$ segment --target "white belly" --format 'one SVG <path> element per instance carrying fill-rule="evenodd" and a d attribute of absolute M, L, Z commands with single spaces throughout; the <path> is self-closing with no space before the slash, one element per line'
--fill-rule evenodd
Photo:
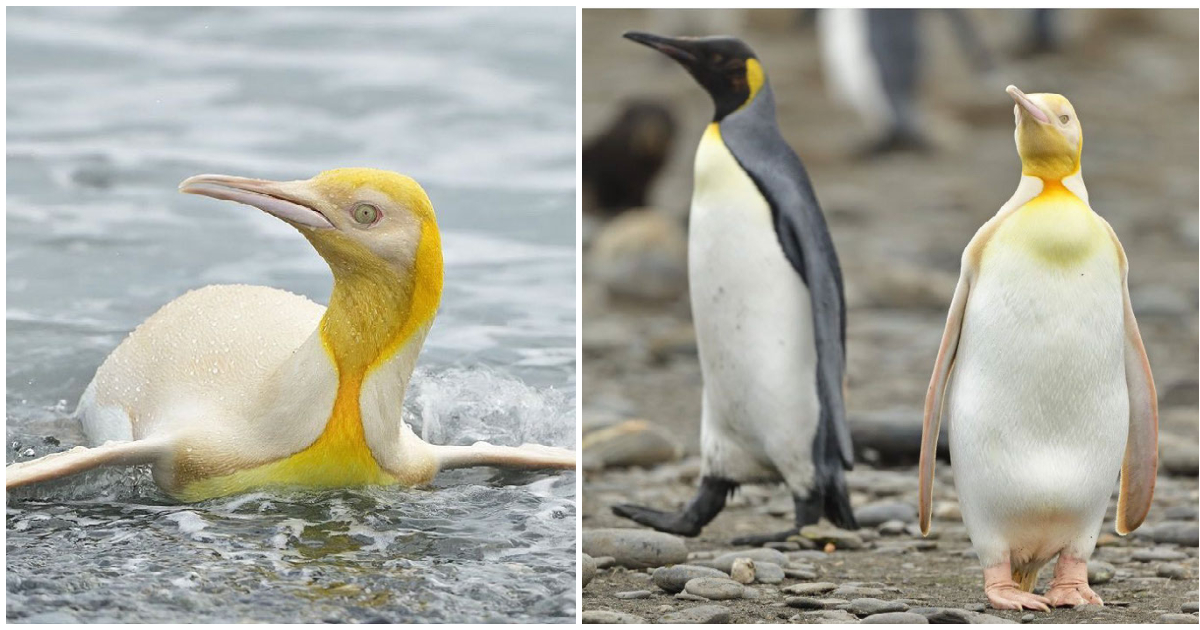
<path fill-rule="evenodd" d="M 90 441 L 96 444 L 109 440 L 139 439 L 182 429 L 188 424 L 216 429 L 213 424 L 239 418 L 259 400 L 268 377 L 312 335 L 325 308 L 297 295 L 271 288 L 235 285 L 205 287 L 175 299 L 146 320 L 109 355 L 86 390 L 76 412 Z"/>
<path fill-rule="evenodd" d="M 807 288 L 784 254 L 773 227 L 769 206 L 711 128 L 700 145 L 696 165 L 696 184 L 689 225 L 689 271 L 690 293 L 705 391 L 702 425 L 702 446 L 706 473 L 743 481 L 784 480 L 793 488 L 808 487 L 812 478 L 811 450 L 819 414 L 815 377 L 816 361 L 811 308 Z"/>
<path fill-rule="evenodd" d="M 1128 430 L 1129 407 L 1124 368 L 1123 290 L 1114 254 L 1104 249 L 1088 259 L 1071 265 L 1048 265 L 1017 249 L 988 254 L 970 291 L 947 401 L 953 468 L 964 520 L 984 566 L 999 561 L 996 556 L 1012 549 L 1014 563 L 1024 558 L 1045 560 L 1067 546 L 1089 554 L 1119 473 Z"/>

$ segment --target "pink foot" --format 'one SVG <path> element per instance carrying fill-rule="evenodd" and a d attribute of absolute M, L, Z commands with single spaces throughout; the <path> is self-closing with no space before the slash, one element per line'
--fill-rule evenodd
<path fill-rule="evenodd" d="M 1022 591 L 1016 582 L 1012 580 L 1010 562 L 1004 562 L 984 570 L 985 586 L 985 593 L 991 606 L 996 609 L 1005 610 L 1016 610 L 1027 609 L 1050 612 L 1049 602 L 1047 598 L 1028 592 Z"/>
<path fill-rule="evenodd" d="M 1101 599 L 1087 584 L 1087 570 L 1086 561 L 1064 555 L 1060 555 L 1055 567 L 1055 577 L 1050 583 L 1046 596 L 1052 605 L 1058 607 L 1073 607 L 1086 604 L 1104 605 Z"/>

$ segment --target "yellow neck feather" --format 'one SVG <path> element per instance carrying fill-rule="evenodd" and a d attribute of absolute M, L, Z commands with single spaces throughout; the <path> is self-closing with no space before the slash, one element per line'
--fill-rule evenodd
<path fill-rule="evenodd" d="M 1071 191 L 1058 179 L 1043 180 L 1043 190 L 1006 220 L 996 235 L 999 242 L 1018 247 L 1033 254 L 1047 263 L 1059 266 L 1070 266 L 1085 260 L 1100 249 L 1106 241 L 1106 233 L 1089 206 Z"/>

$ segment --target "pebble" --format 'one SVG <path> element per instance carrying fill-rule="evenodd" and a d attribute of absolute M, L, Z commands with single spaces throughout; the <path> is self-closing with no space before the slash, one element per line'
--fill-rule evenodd
<path fill-rule="evenodd" d="M 603 283 L 611 293 L 629 298 L 648 300 L 669 300 L 678 296 L 687 286 L 686 248 L 687 237 L 681 224 L 662 213 L 649 209 L 639 209 L 625 212 L 605 225 L 593 241 L 585 267 L 591 276 Z"/>
<path fill-rule="evenodd" d="M 778 550 L 767 548 L 758 548 L 749 550 L 729 552 L 719 555 L 712 560 L 702 564 L 713 567 L 728 574 L 731 570 L 734 561 L 740 558 L 748 558 L 756 563 L 763 562 L 784 566 L 788 564 L 788 556 Z"/>
<path fill-rule="evenodd" d="M 586 554 L 583 554 L 582 571 L 582 584 L 585 589 L 595 575 L 597 570 L 596 562 L 592 557 Z"/>
<path fill-rule="evenodd" d="M 903 612 L 908 610 L 909 606 L 900 602 L 890 601 L 869 597 L 865 597 L 852 600 L 846 605 L 845 609 L 852 613 L 861 617 L 882 613 Z"/>
<path fill-rule="evenodd" d="M 755 580 L 756 574 L 754 561 L 748 558 L 738 558 L 732 564 L 729 574 L 732 579 L 737 582 L 745 585 L 753 583 Z"/>
<path fill-rule="evenodd" d="M 1138 533 L 1139 537 L 1148 538 L 1159 544 L 1169 544 L 1190 547 L 1200 547 L 1200 529 L 1195 522 L 1177 521 L 1168 521 L 1139 529 Z"/>
<path fill-rule="evenodd" d="M 899 536 L 905 534 L 906 525 L 903 521 L 897 520 L 890 520 L 881 524 L 878 528 L 880 534 L 886 536 Z"/>
<path fill-rule="evenodd" d="M 877 597 L 883 595 L 884 591 L 878 588 L 849 586 L 840 586 L 832 592 L 830 596 L 837 597 L 841 597 L 849 599 Z"/>
<path fill-rule="evenodd" d="M 1193 505 L 1178 505 L 1166 508 L 1163 512 L 1163 518 L 1168 521 L 1189 520 L 1194 521 L 1200 518 L 1200 509 Z"/>
<path fill-rule="evenodd" d="M 861 620 L 862 623 L 876 624 L 928 624 L 929 622 L 924 616 L 917 614 L 906 612 L 889 612 L 870 615 Z"/>
<path fill-rule="evenodd" d="M 1156 569 L 1156 576 L 1174 579 L 1185 579 L 1190 576 L 1187 567 L 1176 564 L 1159 564 Z"/>
<path fill-rule="evenodd" d="M 755 581 L 761 584 L 779 584 L 784 580 L 785 576 L 784 570 L 780 565 L 769 562 L 762 562 L 755 565 Z"/>
<path fill-rule="evenodd" d="M 687 550 L 685 544 L 677 537 L 659 532 L 635 529 L 615 529 L 605 529 L 585 530 L 583 534 L 583 552 L 594 557 L 603 556 L 612 556 L 618 565 L 635 569 L 657 567 L 685 562 L 687 558 Z"/>
<path fill-rule="evenodd" d="M 819 525 L 810 525 L 802 528 L 800 532 L 801 537 L 826 545 L 831 544 L 840 549 L 860 549 L 864 547 L 864 542 L 858 534 L 831 526 Z"/>
<path fill-rule="evenodd" d="M 1189 602 L 1191 603 L 1186 603 L 1181 606 L 1181 612 L 1186 613 L 1195 613 L 1200 612 L 1200 602 Z"/>
<path fill-rule="evenodd" d="M 1139 562 L 1147 562 L 1166 561 L 1183 560 L 1188 557 L 1185 553 L 1167 548 L 1160 547 L 1149 549 L 1141 549 L 1134 552 L 1131 557 L 1131 560 Z"/>
<path fill-rule="evenodd" d="M 815 572 L 809 570 L 801 569 L 785 568 L 783 570 L 785 577 L 794 579 L 805 580 L 814 580 L 817 576 Z"/>
<path fill-rule="evenodd" d="M 836 584 L 825 582 L 814 582 L 810 583 L 804 583 L 787 586 L 780 590 L 786 594 L 804 596 L 821 594 L 830 592 L 838 588 Z"/>
<path fill-rule="evenodd" d="M 904 523 L 913 523 L 917 521 L 917 510 L 913 505 L 902 501 L 882 501 L 863 506 L 854 511 L 855 518 L 861 527 L 876 527 L 890 521 L 898 521 Z"/>
<path fill-rule="evenodd" d="M 680 564 L 668 567 L 657 568 L 652 575 L 652 579 L 655 585 L 661 589 L 670 593 L 677 593 L 683 591 L 688 581 L 696 578 L 705 577 L 723 578 L 727 575 L 717 569 L 704 566 Z"/>
<path fill-rule="evenodd" d="M 582 623 L 587 624 L 641 624 L 647 622 L 642 618 L 631 614 L 604 610 L 583 611 L 581 617 Z"/>
<path fill-rule="evenodd" d="M 688 581 L 684 592 L 711 600 L 718 600 L 741 599 L 744 593 L 744 586 L 728 578 L 700 577 Z"/>
<path fill-rule="evenodd" d="M 1021 617 L 1021 623 L 1028 623 L 1034 621 L 1037 617 L 1032 613 L 1027 613 Z"/>
<path fill-rule="evenodd" d="M 600 557 L 594 558 L 597 570 L 602 570 L 612 568 L 617 566 L 615 558 L 608 556 L 604 556 Z"/>
<path fill-rule="evenodd" d="M 1178 624 L 1197 624 L 1197 617 L 1187 614 L 1175 613 L 1161 614 L 1155 623 Z"/>
<path fill-rule="evenodd" d="M 1089 584 L 1094 585 L 1103 584 L 1111 581 L 1115 574 L 1116 570 L 1114 566 L 1108 562 L 1093 560 L 1089 560 L 1087 564 L 1088 576 L 1088 580 Z"/>
<path fill-rule="evenodd" d="M 730 610 L 724 606 L 714 605 L 703 605 L 689 608 L 665 614 L 659 619 L 659 623 L 682 623 L 703 624 L 728 623 Z"/>
<path fill-rule="evenodd" d="M 593 462 L 592 471 L 604 468 L 632 467 L 636 466 L 648 468 L 679 459 L 682 449 L 667 431 L 642 419 L 631 419 L 618 424 L 593 431 L 584 436 L 582 445 Z"/>
<path fill-rule="evenodd" d="M 860 623 L 857 617 L 843 610 L 823 610 L 819 611 L 811 611 L 803 613 L 798 619 L 805 620 L 815 619 L 815 621 L 809 621 L 809 623 L 820 623 L 824 624 L 828 623 L 847 624 Z"/>
<path fill-rule="evenodd" d="M 926 607 L 913 607 L 908 612 L 923 615 L 930 623 L 939 624 L 1004 623 L 1018 623 L 1018 622 L 1001 617 L 980 612 L 956 608 Z"/>
<path fill-rule="evenodd" d="M 785 604 L 790 607 L 808 610 L 817 610 L 826 608 L 825 601 L 817 598 L 802 596 L 785 597 Z"/>
<path fill-rule="evenodd" d="M 648 590 L 636 590 L 632 591 L 615 592 L 614 597 L 620 599 L 645 599 L 651 597 L 652 592 Z"/>

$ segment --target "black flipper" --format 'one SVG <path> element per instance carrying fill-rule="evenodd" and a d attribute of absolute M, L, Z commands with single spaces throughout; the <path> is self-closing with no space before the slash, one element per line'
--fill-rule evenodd
<path fill-rule="evenodd" d="M 696 495 L 686 507 L 679 512 L 666 512 L 649 508 L 627 504 L 613 506 L 612 510 L 615 515 L 630 519 L 638 523 L 663 532 L 689 537 L 697 536 L 705 525 L 715 518 L 724 507 L 728 496 L 739 485 L 734 481 L 717 477 L 703 477 Z"/>

